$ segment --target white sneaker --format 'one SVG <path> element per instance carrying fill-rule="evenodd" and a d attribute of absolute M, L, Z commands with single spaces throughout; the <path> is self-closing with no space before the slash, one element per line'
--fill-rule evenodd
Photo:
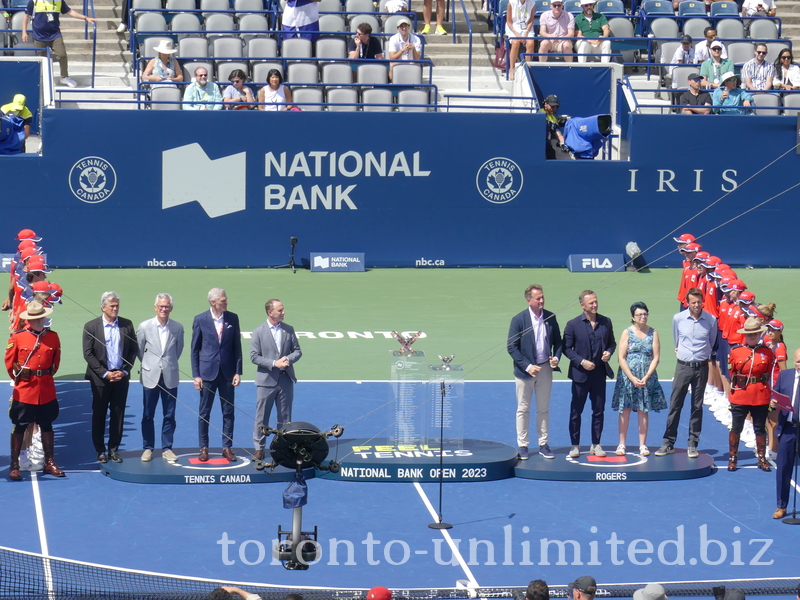
<path fill-rule="evenodd" d="M 60 81 L 61 84 L 67 86 L 71 88 L 74 88 L 78 85 L 76 81 L 69 77 L 62 77 Z"/>
<path fill-rule="evenodd" d="M 580 455 L 580 450 L 579 446 L 575 445 L 574 447 L 573 445 L 568 455 L 571 458 L 578 458 Z"/>
<path fill-rule="evenodd" d="M 600 444 L 591 445 L 590 454 L 600 457 L 604 457 L 606 456 L 606 452 L 605 452 Z"/>
<path fill-rule="evenodd" d="M 127 30 L 127 25 L 124 23 L 120 23 L 120 24 L 117 29 L 117 33 L 125 33 Z"/>
<path fill-rule="evenodd" d="M 141 457 L 142 462 L 150 462 L 152 459 L 153 455 L 153 451 L 150 449 L 145 449 Z"/>

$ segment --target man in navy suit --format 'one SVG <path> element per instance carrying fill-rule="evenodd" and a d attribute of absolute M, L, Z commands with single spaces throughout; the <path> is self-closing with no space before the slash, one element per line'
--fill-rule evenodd
<path fill-rule="evenodd" d="M 265 436 L 261 427 L 268 427 L 273 404 L 277 406 L 277 430 L 292 421 L 293 385 L 297 381 L 293 365 L 301 358 L 302 354 L 294 328 L 284 322 L 285 310 L 281 300 L 270 299 L 264 307 L 269 318 L 253 331 L 250 348 L 251 361 L 258 367 L 255 381 L 257 388 L 257 404 L 254 431 L 255 460 L 264 460 Z"/>
<path fill-rule="evenodd" d="M 222 435 L 223 457 L 232 462 L 237 460 L 232 448 L 235 415 L 234 408 L 235 388 L 240 384 L 242 369 L 242 357 L 241 336 L 238 316 L 234 313 L 227 311 L 227 298 L 225 290 L 213 287 L 208 294 L 210 310 L 196 316 L 192 326 L 191 365 L 195 388 L 200 391 L 199 420 L 199 459 L 206 462 L 209 458 L 208 449 L 209 444 L 208 429 L 215 393 L 219 392 L 223 421 Z"/>
<path fill-rule="evenodd" d="M 570 410 L 569 432 L 572 446 L 568 457 L 575 458 L 580 456 L 580 442 L 581 416 L 588 396 L 591 400 L 592 412 L 592 425 L 591 429 L 592 443 L 590 453 L 602 457 L 606 455 L 600 444 L 600 440 L 603 428 L 606 393 L 606 377 L 613 378 L 613 371 L 608 362 L 616 348 L 616 344 L 611 319 L 599 314 L 597 295 L 592 290 L 585 290 L 579 296 L 579 301 L 584 313 L 569 321 L 564 330 L 564 352 L 570 360 L 568 376 L 572 381 L 572 398 Z"/>
<path fill-rule="evenodd" d="M 796 443 L 798 431 L 798 415 L 800 411 L 800 349 L 796 349 L 793 356 L 795 370 L 787 369 L 780 372 L 774 391 L 790 397 L 795 412 L 780 410 L 776 432 L 779 442 L 776 473 L 777 495 L 777 509 L 773 515 L 773 519 L 780 519 L 785 516 L 791 487 L 791 477 L 796 458 L 797 447 Z M 771 405 L 775 406 L 774 399 Z"/>
<path fill-rule="evenodd" d="M 554 370 L 558 370 L 558 364 L 562 354 L 562 341 L 559 326 L 553 313 L 544 309 L 545 302 L 542 287 L 537 284 L 531 284 L 525 291 L 525 298 L 529 307 L 512 318 L 507 339 L 507 349 L 513 360 L 517 401 L 516 426 L 519 458 L 523 460 L 528 460 L 530 409 L 531 398 L 535 391 L 536 397 L 536 424 L 539 448 L 539 454 L 545 458 L 551 459 L 555 457 L 548 444 L 549 419 L 549 406 Z"/>

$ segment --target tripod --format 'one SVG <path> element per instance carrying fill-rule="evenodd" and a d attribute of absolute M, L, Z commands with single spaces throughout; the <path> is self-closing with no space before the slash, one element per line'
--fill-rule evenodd
<path fill-rule="evenodd" d="M 290 249 L 290 259 L 288 264 L 280 265 L 273 267 L 277 269 L 282 268 L 291 268 L 293 273 L 297 274 L 296 273 L 297 266 L 295 260 L 295 247 L 298 241 L 297 237 L 292 236 L 290 239 L 291 248 Z"/>

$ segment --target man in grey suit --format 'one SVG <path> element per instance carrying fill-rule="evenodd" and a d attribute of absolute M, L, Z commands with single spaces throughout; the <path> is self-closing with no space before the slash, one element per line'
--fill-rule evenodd
<path fill-rule="evenodd" d="M 273 405 L 277 405 L 277 429 L 291 421 L 293 394 L 293 386 L 296 380 L 293 364 L 301 358 L 302 353 L 293 327 L 283 322 L 285 314 L 284 307 L 280 300 L 272 299 L 266 303 L 267 320 L 256 328 L 252 334 L 250 353 L 251 361 L 258 367 L 255 381 L 257 388 L 257 404 L 254 431 L 255 460 L 264 460 L 265 436 L 261 429 L 268 426 Z"/>
<path fill-rule="evenodd" d="M 174 432 L 176 427 L 175 415 L 179 374 L 178 361 L 184 348 L 184 330 L 181 324 L 169 318 L 173 307 L 173 297 L 166 293 L 159 293 L 156 297 L 154 308 L 157 316 L 139 324 L 138 333 L 141 382 L 143 387 L 143 414 L 142 418 L 143 452 L 141 460 L 147 462 L 152 460 L 155 440 L 154 418 L 159 399 L 161 398 L 163 419 L 161 439 L 162 445 L 162 457 L 171 462 L 177 461 L 177 457 L 172 450 Z"/>

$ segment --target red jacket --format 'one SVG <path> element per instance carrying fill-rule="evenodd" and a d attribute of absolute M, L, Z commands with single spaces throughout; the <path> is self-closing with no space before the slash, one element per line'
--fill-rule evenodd
<path fill-rule="evenodd" d="M 13 399 L 27 404 L 43 405 L 56 400 L 56 393 L 53 375 L 58 369 L 60 362 L 60 341 L 57 333 L 46 329 L 39 335 L 29 329 L 25 329 L 10 336 L 6 349 L 5 356 L 5 363 L 8 374 L 13 380 L 15 376 L 15 364 L 24 365 L 32 370 L 28 378 L 17 378 L 13 391 Z"/>
<path fill-rule="evenodd" d="M 729 357 L 731 388 L 730 402 L 734 404 L 755 406 L 766 405 L 770 403 L 772 377 L 774 358 L 773 352 L 764 346 L 758 345 L 754 348 L 740 345 L 732 348 Z"/>

